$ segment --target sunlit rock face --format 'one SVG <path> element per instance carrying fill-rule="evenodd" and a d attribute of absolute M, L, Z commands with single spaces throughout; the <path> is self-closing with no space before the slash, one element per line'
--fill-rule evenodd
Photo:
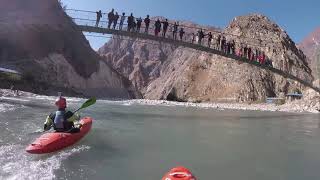
<path fill-rule="evenodd" d="M 320 79 L 320 27 L 319 27 L 305 38 L 299 45 L 299 46 L 306 55 L 308 58 L 308 62 L 313 72 L 313 74 L 316 79 Z"/>
<path fill-rule="evenodd" d="M 245 63 L 240 63 L 230 59 L 216 55 L 210 54 L 187 48 L 145 40 L 138 39 L 122 40 L 116 37 L 99 49 L 99 54 L 103 57 L 105 61 L 120 73 L 129 79 L 132 83 L 142 94 L 144 98 L 153 99 L 163 99 L 179 101 L 190 101 L 194 102 L 209 101 L 262 101 L 267 97 L 279 96 L 289 92 L 305 89 L 304 87 L 292 81 L 270 72 Z M 235 40 L 237 49 L 241 43 L 264 52 L 268 58 L 273 60 L 274 67 L 304 79 L 309 82 L 313 82 L 313 78 L 305 56 L 301 50 L 300 51 L 284 30 L 265 16 L 257 14 L 237 17 L 224 29 L 219 31 L 226 34 L 227 40 Z"/>

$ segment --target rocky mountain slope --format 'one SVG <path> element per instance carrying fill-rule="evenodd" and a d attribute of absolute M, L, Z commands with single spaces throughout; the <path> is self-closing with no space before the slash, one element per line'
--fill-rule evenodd
<path fill-rule="evenodd" d="M 106 61 L 111 65 L 119 72 L 130 79 L 136 88 L 138 88 L 145 98 L 152 99 L 162 99 L 182 101 L 224 101 L 228 100 L 241 101 L 258 101 L 263 100 L 268 96 L 278 96 L 285 93 L 304 89 L 301 85 L 256 67 L 244 63 L 242 64 L 231 59 L 225 58 L 217 55 L 205 53 L 192 49 L 138 39 L 122 40 L 116 37 L 104 45 L 99 51 Z M 235 40 L 238 49 L 241 44 L 265 52 L 267 57 L 273 60 L 274 67 L 312 82 L 313 78 L 305 56 L 302 51 L 297 49 L 294 42 L 290 38 L 285 31 L 265 16 L 257 14 L 236 17 L 225 29 L 221 30 L 228 40 Z"/>
<path fill-rule="evenodd" d="M 308 61 L 313 71 L 313 74 L 315 78 L 320 79 L 320 37 L 320 27 L 319 27 L 309 35 L 299 44 L 299 48 L 301 48 L 308 58 Z"/>
<path fill-rule="evenodd" d="M 15 69 L 32 79 L 33 88 L 28 88 L 27 85 L 20 88 L 39 92 L 42 87 L 38 87 L 37 84 L 46 84 L 46 88 L 49 89 L 56 87 L 68 89 L 87 96 L 110 97 L 127 98 L 134 97 L 135 93 L 131 82 L 107 65 L 91 48 L 88 42 L 69 17 L 65 13 L 57 0 L 2 0 L 0 8 L 0 65 Z"/>

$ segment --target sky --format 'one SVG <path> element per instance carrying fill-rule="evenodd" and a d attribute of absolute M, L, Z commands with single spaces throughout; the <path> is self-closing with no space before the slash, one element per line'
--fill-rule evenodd
<path fill-rule="evenodd" d="M 155 0 L 73 0 L 62 0 L 63 4 L 67 6 L 68 9 L 75 9 L 93 11 L 102 10 L 102 12 L 108 12 L 113 8 L 120 13 L 125 12 L 127 14 L 132 12 L 136 17 L 138 16 L 145 17 L 146 13 L 152 16 L 163 16 L 169 19 L 191 21 L 203 25 L 208 25 L 225 28 L 234 17 L 254 13 L 259 13 L 267 16 L 283 28 L 296 43 L 300 42 L 310 33 L 320 26 L 320 0 Z M 103 45 L 108 39 L 99 37 L 86 36 L 94 50 L 97 49 Z"/>

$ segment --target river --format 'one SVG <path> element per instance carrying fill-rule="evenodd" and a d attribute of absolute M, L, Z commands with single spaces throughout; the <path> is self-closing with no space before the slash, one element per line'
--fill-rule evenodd
<path fill-rule="evenodd" d="M 55 110 L 53 104 L 55 97 L 37 96 L 16 99 L 10 98 L 0 103 L 0 179 L 67 179 L 71 180 L 82 179 L 139 180 L 159 180 L 171 168 L 178 165 L 186 166 L 201 180 L 298 180 L 311 180 L 320 179 L 320 118 L 319 114 L 248 111 L 205 109 L 201 108 L 177 106 L 143 105 L 127 101 L 98 101 L 94 106 L 82 111 L 80 115 L 94 117 L 93 127 L 90 133 L 76 145 L 58 152 L 46 155 L 32 155 L 25 152 L 26 146 L 41 135 L 44 120 L 47 114 Z M 74 98 L 69 98 L 69 105 L 71 109 L 76 109 L 85 100 Z"/>

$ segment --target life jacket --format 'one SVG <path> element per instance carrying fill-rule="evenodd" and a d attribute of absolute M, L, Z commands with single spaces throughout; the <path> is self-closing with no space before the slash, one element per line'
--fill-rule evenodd
<path fill-rule="evenodd" d="M 59 111 L 61 110 L 57 111 L 56 110 L 54 121 L 54 129 L 65 129 L 65 127 L 64 126 L 67 120 L 65 118 L 65 111 Z"/>

